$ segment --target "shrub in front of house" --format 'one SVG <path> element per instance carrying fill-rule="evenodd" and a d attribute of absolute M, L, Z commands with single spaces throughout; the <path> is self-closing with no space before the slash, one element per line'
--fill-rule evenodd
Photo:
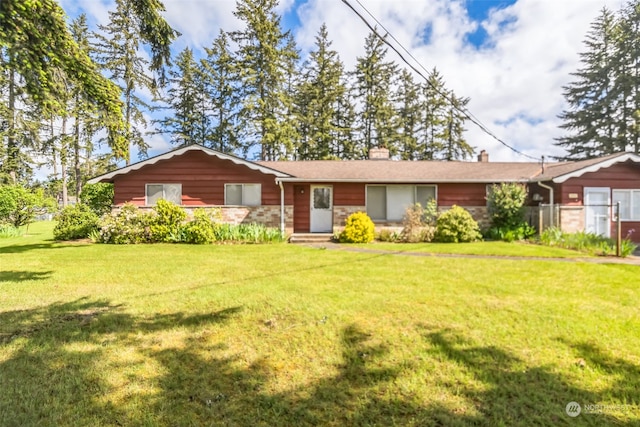
<path fill-rule="evenodd" d="M 478 224 L 467 210 L 461 207 L 454 205 L 451 209 L 439 215 L 436 224 L 436 229 L 434 237 L 434 241 L 446 243 L 454 243 L 471 242 L 479 240 L 481 236 Z"/>
<path fill-rule="evenodd" d="M 103 216 L 99 232 L 92 235 L 94 240 L 99 243 L 122 244 L 129 244 L 148 243 L 152 241 L 150 228 L 153 223 L 153 214 L 143 212 L 135 205 L 128 203 L 118 210 L 107 215 Z"/>
<path fill-rule="evenodd" d="M 403 228 L 400 234 L 400 240 L 407 243 L 428 242 L 433 240 L 435 233 L 435 227 L 437 219 L 437 202 L 433 199 L 424 207 L 419 203 L 409 206 L 406 210 L 403 219 Z"/>
<path fill-rule="evenodd" d="M 374 235 L 375 225 L 369 216 L 363 212 L 355 212 L 347 218 L 344 230 L 339 234 L 339 241 L 342 243 L 369 243 L 374 240 Z"/>
<path fill-rule="evenodd" d="M 490 239 L 507 241 L 522 240 L 532 237 L 536 233 L 535 229 L 528 224 L 525 219 L 525 205 L 527 197 L 527 190 L 525 186 L 517 183 L 503 183 L 499 185 L 493 185 L 487 197 L 488 212 L 491 223 L 491 227 L 486 234 Z"/>
<path fill-rule="evenodd" d="M 185 210 L 179 206 L 167 200 L 159 199 L 153 209 L 154 214 L 151 215 L 150 229 L 151 239 L 152 242 L 180 242 L 182 239 L 183 224 L 187 217 Z"/>
<path fill-rule="evenodd" d="M 93 240 L 98 243 L 124 244 L 153 243 L 163 242 L 200 244 L 229 242 L 236 243 L 267 243 L 283 241 L 283 236 L 279 229 L 266 227 L 260 224 L 226 224 L 218 222 L 222 217 L 219 209 L 195 209 L 192 221 L 187 221 L 187 215 L 182 207 L 163 200 L 158 202 L 154 210 L 146 212 L 131 204 L 126 204 L 119 210 L 103 217 L 99 232 L 92 233 Z"/>
<path fill-rule="evenodd" d="M 216 226 L 215 220 L 211 213 L 204 209 L 201 208 L 194 210 L 193 219 L 183 226 L 183 233 L 182 233 L 185 243 L 196 244 L 205 244 L 215 242 L 215 235 L 214 230 Z"/>
<path fill-rule="evenodd" d="M 67 240 L 87 238 L 99 229 L 100 219 L 87 205 L 81 203 L 73 206 L 67 206 L 56 216 L 57 223 L 53 231 L 54 239 L 59 240 Z"/>

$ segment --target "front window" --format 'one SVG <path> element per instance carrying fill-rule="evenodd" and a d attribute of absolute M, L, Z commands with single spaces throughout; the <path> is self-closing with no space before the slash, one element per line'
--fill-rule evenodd
<path fill-rule="evenodd" d="M 225 184 L 225 205 L 257 206 L 261 205 L 261 184 Z"/>
<path fill-rule="evenodd" d="M 158 200 L 163 199 L 178 205 L 181 205 L 182 201 L 182 184 L 146 184 L 146 206 L 155 206 Z"/>
<path fill-rule="evenodd" d="M 618 202 L 620 202 L 620 219 L 624 221 L 640 221 L 640 190 L 614 190 L 612 191 L 614 210 Z"/>
<path fill-rule="evenodd" d="M 436 198 L 436 187 L 432 185 L 369 185 L 367 188 L 367 214 L 374 220 L 385 221 L 402 221 L 407 208 L 416 203 L 420 203 L 423 207 L 427 205 L 429 201 Z"/>

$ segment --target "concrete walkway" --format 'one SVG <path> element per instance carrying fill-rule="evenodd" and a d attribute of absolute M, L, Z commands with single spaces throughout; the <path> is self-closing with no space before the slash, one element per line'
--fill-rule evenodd
<path fill-rule="evenodd" d="M 607 257 L 591 257 L 569 258 L 543 257 L 510 256 L 496 255 L 484 255 L 454 254 L 436 253 L 405 251 L 396 251 L 371 248 L 354 247 L 347 244 L 343 244 L 331 242 L 325 242 L 321 243 L 310 243 L 305 245 L 320 249 L 335 250 L 340 250 L 350 252 L 377 254 L 384 254 L 404 256 L 413 256 L 443 258 L 482 259 L 510 260 L 523 261 L 547 261 L 576 263 L 613 264 L 623 264 L 640 266 L 640 248 L 631 256 L 624 258 L 618 258 L 613 256 Z"/>

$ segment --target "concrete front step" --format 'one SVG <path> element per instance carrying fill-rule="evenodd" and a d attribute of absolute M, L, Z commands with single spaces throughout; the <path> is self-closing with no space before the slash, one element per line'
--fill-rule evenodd
<path fill-rule="evenodd" d="M 290 236 L 289 241 L 291 243 L 315 243 L 330 242 L 333 238 L 333 234 L 329 233 L 295 233 Z"/>

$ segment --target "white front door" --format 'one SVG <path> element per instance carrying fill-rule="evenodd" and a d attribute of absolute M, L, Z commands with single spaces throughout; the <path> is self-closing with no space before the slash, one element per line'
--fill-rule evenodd
<path fill-rule="evenodd" d="M 585 231 L 606 237 L 610 237 L 610 230 L 611 226 L 610 217 L 610 189 L 607 187 L 587 187 L 584 189 L 585 221 Z"/>
<path fill-rule="evenodd" d="M 313 232 L 333 232 L 333 227 L 332 193 L 332 186 L 311 186 L 310 231 Z"/>

